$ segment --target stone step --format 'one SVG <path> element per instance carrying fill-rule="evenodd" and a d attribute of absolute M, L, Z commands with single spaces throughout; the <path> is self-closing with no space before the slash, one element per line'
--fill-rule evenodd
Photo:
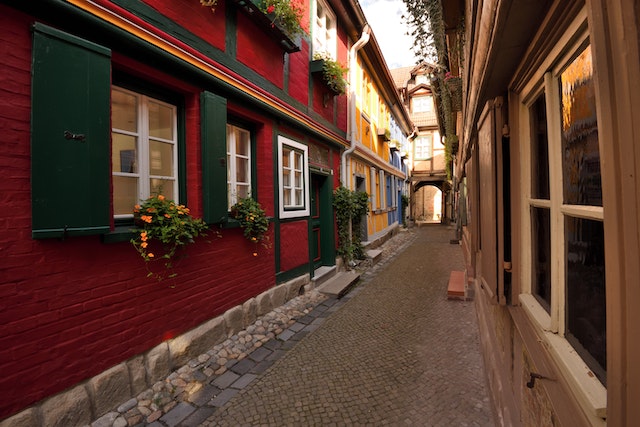
<path fill-rule="evenodd" d="M 350 291 L 352 286 L 359 280 L 360 274 L 354 271 L 348 271 L 339 273 L 319 287 L 318 291 L 324 294 L 340 298 Z"/>
<path fill-rule="evenodd" d="M 448 299 L 466 299 L 465 289 L 466 279 L 464 271 L 452 271 L 450 274 L 447 293 Z"/>
<path fill-rule="evenodd" d="M 314 276 L 312 280 L 313 288 L 317 288 L 330 279 L 336 275 L 337 271 L 337 266 L 321 266 L 314 271 Z"/>
<path fill-rule="evenodd" d="M 375 265 L 381 258 L 382 254 L 382 250 L 374 249 L 370 250 L 367 250 L 365 253 L 367 258 L 371 259 L 372 261 L 372 265 Z"/>

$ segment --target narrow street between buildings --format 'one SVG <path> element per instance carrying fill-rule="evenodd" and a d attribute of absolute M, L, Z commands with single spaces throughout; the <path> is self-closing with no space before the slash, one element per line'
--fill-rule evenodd
<path fill-rule="evenodd" d="M 385 244 L 383 260 L 364 274 L 356 288 L 340 300 L 328 300 L 283 332 L 273 348 L 282 355 L 262 374 L 229 370 L 229 382 L 252 381 L 243 387 L 227 388 L 228 401 L 213 398 L 204 413 L 196 411 L 181 425 L 193 425 L 205 413 L 212 414 L 200 425 L 211 426 L 245 426 L 268 425 L 276 426 L 339 425 L 494 426 L 480 349 L 473 301 L 447 300 L 447 282 L 451 271 L 464 269 L 460 246 L 449 243 L 454 231 L 449 226 L 430 225 L 401 233 Z"/>

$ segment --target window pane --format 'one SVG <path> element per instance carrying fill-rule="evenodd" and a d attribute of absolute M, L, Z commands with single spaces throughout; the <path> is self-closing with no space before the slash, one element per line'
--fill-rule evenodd
<path fill-rule="evenodd" d="M 248 132 L 238 131 L 236 137 L 236 155 L 248 156 L 250 152 L 250 140 Z"/>
<path fill-rule="evenodd" d="M 531 129 L 531 140 L 532 144 L 531 149 L 531 167 L 532 197 L 538 199 L 549 199 L 549 168 L 548 145 L 547 123 L 545 97 L 543 93 L 535 102 L 530 109 Z"/>
<path fill-rule="evenodd" d="M 117 129 L 132 132 L 137 132 L 137 98 L 134 96 L 119 90 L 115 89 L 112 92 L 112 126 Z"/>
<path fill-rule="evenodd" d="M 138 195 L 138 178 L 133 177 L 113 176 L 113 197 L 114 215 L 122 215 L 133 214 L 133 207 L 140 202 Z"/>
<path fill-rule="evenodd" d="M 148 104 L 149 114 L 149 133 L 151 137 L 173 140 L 173 108 L 150 101 Z"/>
<path fill-rule="evenodd" d="M 150 175 L 173 176 L 173 151 L 174 145 L 172 144 L 164 143 L 156 141 L 149 141 L 149 155 Z"/>
<path fill-rule="evenodd" d="M 606 317 L 605 294 L 604 238 L 603 223 L 599 221 L 577 218 L 567 217 L 565 221 L 566 249 L 566 308 L 567 338 L 601 381 L 606 384 Z"/>
<path fill-rule="evenodd" d="M 285 188 L 283 191 L 284 200 L 283 201 L 283 205 L 286 207 L 291 206 L 291 190 Z"/>
<path fill-rule="evenodd" d="M 282 154 L 282 164 L 284 168 L 290 168 L 290 156 L 291 150 L 284 148 L 283 147 Z"/>
<path fill-rule="evenodd" d="M 248 183 L 249 179 L 249 163 L 248 159 L 238 158 L 236 160 L 236 181 L 238 184 L 243 183 Z"/>
<path fill-rule="evenodd" d="M 295 159 L 295 169 L 299 171 L 301 171 L 303 167 L 303 155 L 300 153 L 296 152 L 294 153 Z"/>
<path fill-rule="evenodd" d="M 302 180 L 302 173 L 300 172 L 296 172 L 295 175 L 295 179 L 294 186 L 297 188 L 302 188 L 303 183 Z"/>
<path fill-rule="evenodd" d="M 532 293 L 546 310 L 550 313 L 551 295 L 551 256 L 550 213 L 549 209 L 532 207 L 532 245 L 533 279 Z"/>
<path fill-rule="evenodd" d="M 250 196 L 250 186 L 248 185 L 240 185 L 240 184 L 236 186 L 237 192 L 237 197 L 240 198 L 246 198 Z"/>
<path fill-rule="evenodd" d="M 302 200 L 302 191 L 300 190 L 296 190 L 295 193 L 296 200 L 295 203 L 296 206 L 301 206 L 303 205 Z"/>
<path fill-rule="evenodd" d="M 137 138 L 132 136 L 113 133 L 112 136 L 112 172 L 134 173 L 138 173 L 137 150 Z"/>
<path fill-rule="evenodd" d="M 589 205 L 602 206 L 602 190 L 601 185 L 595 95 L 592 66 L 591 50 L 589 46 L 571 64 L 561 75 L 563 175 L 564 198 L 565 204 Z"/>
<path fill-rule="evenodd" d="M 175 200 L 174 189 L 174 180 L 168 180 L 152 178 L 150 181 L 150 190 L 151 188 L 150 195 L 157 195 L 162 194 L 168 199 Z"/>
<path fill-rule="evenodd" d="M 290 187 L 291 185 L 291 174 L 289 170 L 284 170 L 282 174 L 283 176 L 283 186 L 286 187 Z"/>

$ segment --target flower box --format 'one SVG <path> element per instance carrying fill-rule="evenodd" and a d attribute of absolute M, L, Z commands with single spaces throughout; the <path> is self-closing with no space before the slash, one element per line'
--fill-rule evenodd
<path fill-rule="evenodd" d="M 260 9 L 257 3 L 257 0 L 231 0 L 237 7 L 265 31 L 265 33 L 278 42 L 286 53 L 291 53 L 300 51 L 300 43 L 293 39 L 296 38 L 289 34 L 279 23 L 277 18 L 272 14 L 267 15 Z"/>
<path fill-rule="evenodd" d="M 310 62 L 309 69 L 311 74 L 315 74 L 321 76 L 322 80 L 329 90 L 335 95 L 341 95 L 345 93 L 347 83 L 342 74 L 348 70 L 342 67 L 338 62 L 330 59 L 322 58 L 315 58 Z"/>

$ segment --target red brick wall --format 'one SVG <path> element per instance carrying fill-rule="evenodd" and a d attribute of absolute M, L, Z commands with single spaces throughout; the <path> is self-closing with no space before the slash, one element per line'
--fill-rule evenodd
<path fill-rule="evenodd" d="M 308 224 L 307 220 L 284 223 L 280 224 L 280 237 L 281 243 L 280 247 L 281 271 L 287 271 L 300 266 L 309 262 L 308 235 Z"/>
<path fill-rule="evenodd" d="M 31 46 L 30 27 L 32 19 L 0 4 L 0 50 L 3 60 L 0 64 L 0 131 L 4 135 L 0 150 L 0 247 L 3 251 L 0 266 L 0 363 L 3 373 L 0 377 L 0 390 L 12 390 L 0 403 L 0 419 L 52 394 L 59 392 L 163 341 L 184 332 L 259 293 L 275 284 L 274 250 L 255 246 L 244 239 L 240 229 L 220 231 L 221 239 L 212 234 L 186 249 L 185 258 L 176 263 L 177 278 L 158 282 L 146 276 L 145 264 L 129 243 L 105 244 L 96 236 L 35 241 L 31 239 L 30 172 L 30 78 Z M 189 87 L 141 65 L 126 61 L 116 54 L 114 60 L 120 68 L 138 70 L 140 76 L 152 81 L 160 81 L 185 95 L 187 126 L 187 177 L 189 204 L 196 216 L 201 214 L 201 166 L 199 132 L 199 92 L 189 92 Z M 258 151 L 258 162 L 264 165 L 260 178 L 260 196 L 272 213 L 273 183 L 271 165 L 272 141 L 265 133 Z"/>
<path fill-rule="evenodd" d="M 210 7 L 202 6 L 198 0 L 142 0 L 146 3 L 181 26 L 203 39 L 221 51 L 225 51 L 225 0 L 219 0 L 214 12 Z"/>

